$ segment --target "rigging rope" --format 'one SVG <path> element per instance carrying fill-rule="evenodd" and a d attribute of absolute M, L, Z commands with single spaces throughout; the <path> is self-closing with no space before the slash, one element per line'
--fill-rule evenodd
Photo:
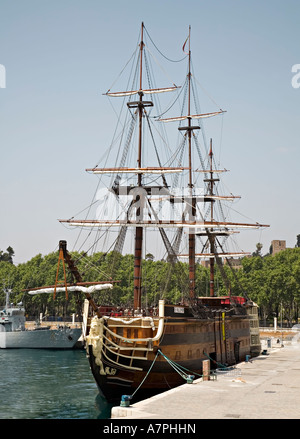
<path fill-rule="evenodd" d="M 150 35 L 145 26 L 144 25 L 144 30 L 145 30 L 149 38 L 153 45 L 156 49 L 161 55 L 162 56 L 167 60 L 170 62 L 175 62 L 173 63 L 181 62 L 185 59 L 187 58 L 188 54 L 186 55 L 182 58 L 178 60 L 173 60 L 167 57 L 159 50 L 157 46 L 152 39 Z"/>
<path fill-rule="evenodd" d="M 107 93 L 108 93 L 120 77 L 126 68 L 128 64 L 129 64 L 136 53 L 138 46 L 134 51 L 133 53 L 127 62 L 124 67 L 119 74 L 115 80 L 112 84 L 107 91 Z"/>
<path fill-rule="evenodd" d="M 177 96 L 167 109 L 158 115 L 152 117 L 155 118 L 160 118 L 165 114 L 174 106 L 177 101 L 178 99 L 179 101 L 180 96 L 184 89 L 182 86 L 178 94 L 177 95 Z"/>

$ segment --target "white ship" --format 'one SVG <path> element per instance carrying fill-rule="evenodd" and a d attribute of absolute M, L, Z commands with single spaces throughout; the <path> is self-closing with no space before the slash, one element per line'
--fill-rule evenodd
<path fill-rule="evenodd" d="M 72 349 L 75 345 L 80 337 L 82 332 L 81 328 L 71 328 L 67 326 L 62 326 L 55 329 L 38 325 L 33 329 L 25 329 L 25 310 L 21 303 L 16 306 L 11 305 L 9 300 L 10 290 L 6 290 L 6 301 L 5 308 L 0 311 L 0 348 L 23 348 L 28 349 L 32 348 L 41 349 Z"/>

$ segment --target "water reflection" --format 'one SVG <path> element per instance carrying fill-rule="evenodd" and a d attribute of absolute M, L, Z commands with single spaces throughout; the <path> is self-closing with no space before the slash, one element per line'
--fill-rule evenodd
<path fill-rule="evenodd" d="M 1 401 L 0 419 L 106 419 L 110 417 L 111 405 L 100 395 L 91 373 L 87 359 L 84 351 L 78 350 L 59 351 L 45 350 L 21 349 L 12 350 L 2 349 L 0 353 L 1 374 L 0 387 L 0 394 L 5 396 Z"/>
<path fill-rule="evenodd" d="M 98 413 L 97 419 L 106 419 L 110 418 L 111 410 L 111 408 L 115 405 L 111 403 L 108 403 L 104 396 L 99 393 L 98 394 L 96 397 L 95 402 L 96 410 Z"/>

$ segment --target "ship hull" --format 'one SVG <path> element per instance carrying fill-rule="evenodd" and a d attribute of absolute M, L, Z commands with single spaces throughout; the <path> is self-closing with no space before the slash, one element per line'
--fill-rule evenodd
<path fill-rule="evenodd" d="M 122 395 L 132 395 L 134 401 L 140 400 L 186 383 L 188 375 L 193 375 L 195 380 L 203 375 L 203 360 L 209 360 L 211 369 L 233 365 L 245 360 L 247 355 L 255 356 L 251 351 L 250 339 L 250 324 L 247 315 L 240 315 L 225 316 L 225 313 L 219 313 L 216 317 L 208 319 L 170 316 L 163 319 L 163 332 L 149 343 L 151 333 L 143 319 L 130 325 L 125 323 L 125 319 L 107 319 L 97 339 L 87 338 L 87 351 L 91 370 L 100 391 L 109 402 L 120 402 Z M 132 350 L 128 350 L 125 343 L 130 344 L 130 336 L 140 337 L 140 341 L 136 338 L 132 345 Z M 159 333 L 159 325 L 156 320 L 155 325 Z M 115 346 L 119 341 L 119 349 Z M 118 335 L 114 338 L 111 333 Z"/>
<path fill-rule="evenodd" d="M 90 367 L 99 391 L 106 399 L 109 402 L 113 403 L 120 402 L 123 395 L 133 395 L 134 402 L 145 399 L 165 391 L 177 387 L 187 382 L 170 367 L 160 364 L 153 365 L 150 374 L 148 372 L 152 365 L 152 361 L 147 361 L 142 365 L 144 372 L 135 372 L 129 371 L 119 368 L 112 368 L 114 375 L 101 375 L 99 366 L 96 363 L 92 350 L 90 350 L 89 357 Z M 201 370 L 196 365 L 193 369 L 200 374 Z M 110 367 L 108 362 L 104 362 L 106 367 Z M 143 384 L 139 389 L 139 387 L 143 380 L 145 380 Z M 193 367 L 190 363 L 189 367 Z"/>
<path fill-rule="evenodd" d="M 44 329 L 30 330 L 5 332 L 5 330 L 0 331 L 0 348 L 11 349 L 73 349 L 81 335 L 81 328 L 61 328 L 59 329 Z"/>

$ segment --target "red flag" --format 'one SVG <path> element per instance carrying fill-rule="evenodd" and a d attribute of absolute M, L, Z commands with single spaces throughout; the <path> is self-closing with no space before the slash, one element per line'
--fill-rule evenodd
<path fill-rule="evenodd" d="M 185 47 L 187 42 L 189 38 L 189 36 L 188 36 L 185 41 L 183 46 L 182 49 L 184 53 L 188 54 L 188 52 L 185 52 Z"/>

